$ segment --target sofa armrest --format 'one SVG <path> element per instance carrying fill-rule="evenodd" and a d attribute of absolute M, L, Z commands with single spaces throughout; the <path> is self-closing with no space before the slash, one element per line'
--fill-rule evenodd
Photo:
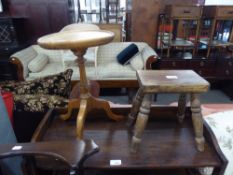
<path fill-rule="evenodd" d="M 30 47 L 29 47 L 17 52 L 10 56 L 10 61 L 14 66 L 15 64 L 17 75 L 17 80 L 21 81 L 25 80 L 28 75 L 29 72 L 28 67 L 29 62 L 34 59 L 37 55 L 37 53 L 33 48 L 31 45 Z"/>
<path fill-rule="evenodd" d="M 144 63 L 146 63 L 147 59 L 151 56 L 153 56 L 151 55 L 157 56 L 157 54 L 150 46 L 146 44 L 146 45 L 141 52 Z"/>
<path fill-rule="evenodd" d="M 152 64 L 157 64 L 159 59 L 160 58 L 156 55 L 151 55 L 153 56 L 149 56 L 146 62 L 146 64 L 145 69 L 148 70 L 152 69 Z"/>
<path fill-rule="evenodd" d="M 159 58 L 156 52 L 148 45 L 147 46 L 146 45 L 142 51 L 142 57 L 145 64 L 144 68 L 147 69 L 152 69 L 152 64 L 158 62 Z"/>

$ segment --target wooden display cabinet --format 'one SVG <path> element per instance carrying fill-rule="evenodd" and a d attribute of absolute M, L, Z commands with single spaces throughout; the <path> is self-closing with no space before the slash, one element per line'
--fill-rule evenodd
<path fill-rule="evenodd" d="M 191 69 L 197 72 L 198 74 L 212 82 L 215 82 L 221 80 L 233 80 L 233 75 L 232 67 L 233 63 L 232 61 L 233 55 L 229 52 L 233 52 L 232 45 L 231 41 L 233 37 L 233 31 L 229 32 L 229 41 L 214 40 L 214 36 L 219 32 L 220 37 L 221 31 L 216 30 L 217 23 L 222 22 L 228 27 L 227 31 L 233 27 L 233 6 L 206 6 L 202 7 L 190 6 L 175 6 L 170 5 L 166 7 L 165 14 L 161 14 L 167 18 L 161 17 L 165 20 L 159 23 L 166 27 L 163 28 L 160 26 L 159 31 L 165 30 L 161 33 L 166 33 L 166 37 L 164 39 L 161 52 L 167 48 L 167 57 L 161 53 L 159 63 L 159 69 L 174 69 L 178 70 L 183 69 Z M 190 21 L 196 21 L 192 19 L 197 19 L 196 25 L 191 27 L 191 31 L 187 32 L 196 37 L 195 38 L 196 42 L 194 40 L 192 47 L 183 45 L 179 43 L 186 43 L 183 41 L 190 41 L 192 40 L 180 40 L 179 42 L 176 42 L 176 34 L 179 38 L 182 34 L 182 30 L 178 30 L 183 27 L 180 22 L 174 23 L 174 21 L 181 21 L 185 20 Z M 177 43 L 183 46 L 183 50 L 186 48 L 196 50 L 196 56 L 190 59 L 183 57 L 185 59 L 181 59 L 179 55 L 181 48 Z M 206 57 L 209 57 L 211 48 L 219 48 L 215 49 L 217 54 L 213 57 L 207 59 Z M 170 50 L 172 47 L 177 49 L 174 49 L 173 55 L 170 54 Z M 200 43 L 205 44 L 203 48 L 199 47 Z M 229 24 L 229 21 L 232 21 L 231 27 Z M 172 29 L 171 24 L 177 24 L 172 27 Z M 207 56 L 206 53 L 206 45 L 207 47 Z M 222 56 L 226 53 L 226 57 Z M 212 41 L 211 44 L 207 41 Z M 200 27 L 195 27 L 198 25 Z M 179 29 L 176 31 L 177 27 Z M 160 33 L 157 35 L 160 36 Z"/>
<path fill-rule="evenodd" d="M 210 54 L 211 48 L 218 48 L 222 47 L 225 48 L 233 45 L 233 43 L 229 42 L 229 38 L 227 42 L 223 40 L 223 35 L 222 33 L 220 38 L 215 35 L 217 35 L 217 31 L 216 30 L 218 24 L 218 28 L 220 28 L 219 26 L 225 21 L 229 21 L 227 20 L 233 21 L 233 6 L 204 6 L 203 9 L 203 20 L 210 20 L 211 22 L 211 26 L 209 34 L 208 39 L 202 40 L 200 40 L 201 43 L 207 46 L 208 50 L 207 51 L 206 57 L 208 58 Z"/>
<path fill-rule="evenodd" d="M 170 30 L 168 34 L 168 39 L 164 41 L 164 34 L 165 34 L 164 30 L 162 31 L 161 42 L 161 50 L 163 51 L 164 48 L 167 48 L 167 57 L 170 57 L 170 52 L 171 48 L 180 48 L 184 49 L 188 48 L 193 50 L 192 55 L 194 55 L 197 47 L 199 30 L 200 20 L 202 13 L 202 7 L 198 6 L 194 6 L 174 5 L 167 5 L 165 8 L 165 14 L 163 19 L 162 17 L 162 27 L 165 23 L 165 20 L 168 20 L 167 25 L 168 25 L 172 26 L 173 30 Z M 194 38 L 191 42 L 190 37 L 191 32 L 190 34 L 191 22 L 189 21 L 196 21 L 196 26 L 194 34 Z M 184 30 L 183 34 L 180 34 L 180 29 L 184 28 Z M 177 21 L 177 26 L 175 25 L 175 21 Z M 182 22 L 185 22 L 183 26 L 182 27 Z M 178 35 L 183 35 L 181 36 L 176 36 Z"/>

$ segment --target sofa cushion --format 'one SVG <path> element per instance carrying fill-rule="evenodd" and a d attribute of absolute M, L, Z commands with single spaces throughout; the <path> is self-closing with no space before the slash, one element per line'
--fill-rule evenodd
<path fill-rule="evenodd" d="M 62 72 L 58 74 L 48 76 L 29 81 L 19 82 L 12 82 L 4 83 L 0 84 L 0 87 L 4 90 L 13 92 L 13 93 L 18 95 L 29 94 L 42 94 L 57 95 L 65 97 L 68 97 L 71 90 L 71 77 L 73 72 L 72 69 L 69 69 L 64 72 Z"/>
<path fill-rule="evenodd" d="M 38 54 L 34 59 L 30 61 L 28 65 L 28 69 L 32 72 L 40 72 L 45 66 L 48 62 L 49 61 L 48 57 L 44 54 Z"/>
<path fill-rule="evenodd" d="M 117 55 L 117 59 L 119 63 L 123 65 L 127 64 L 130 60 L 131 59 L 139 52 L 139 50 L 136 44 L 133 43 L 131 44 L 124 49 Z"/>
<path fill-rule="evenodd" d="M 136 79 L 136 71 L 134 71 L 130 65 L 126 65 L 124 66 L 120 64 L 117 62 L 113 62 L 105 65 L 99 65 L 98 68 L 98 72 L 97 70 L 98 75 L 98 79 L 121 79 L 119 80 L 126 79 Z"/>
<path fill-rule="evenodd" d="M 98 47 L 97 56 L 97 68 L 99 65 L 103 65 L 108 64 L 113 62 L 117 62 L 116 59 L 117 54 L 119 53 L 125 48 L 131 44 L 131 42 L 119 42 L 115 43 L 111 43 L 104 45 L 102 45 Z M 147 45 L 146 43 L 138 42 L 134 43 L 136 44 L 139 50 L 139 52 L 142 52 Z"/>

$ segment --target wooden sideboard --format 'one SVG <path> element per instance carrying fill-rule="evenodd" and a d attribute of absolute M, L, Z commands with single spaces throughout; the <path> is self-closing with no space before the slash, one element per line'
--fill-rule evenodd
<path fill-rule="evenodd" d="M 198 74 L 211 81 L 226 80 L 233 80 L 233 59 L 229 58 L 223 58 L 211 59 L 213 58 L 203 59 L 198 58 L 190 59 L 170 58 L 162 58 L 161 60 L 160 58 L 158 65 L 159 69 L 168 69 L 166 70 L 175 69 L 191 69 L 197 72 Z"/>
<path fill-rule="evenodd" d="M 224 58 L 219 56 L 220 57 L 214 58 L 208 58 L 204 59 L 200 58 L 185 59 L 179 58 L 160 58 L 157 62 L 152 64 L 152 69 L 159 70 L 157 69 L 166 70 L 182 70 L 189 69 L 193 70 L 199 74 L 201 76 L 206 79 L 216 88 L 221 89 L 232 101 L 233 99 L 233 90 L 232 92 L 233 84 L 233 58 L 231 57 Z"/>

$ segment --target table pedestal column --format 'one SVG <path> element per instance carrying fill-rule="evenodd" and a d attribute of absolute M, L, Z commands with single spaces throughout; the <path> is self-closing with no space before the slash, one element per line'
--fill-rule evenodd
<path fill-rule="evenodd" d="M 62 115 L 61 118 L 65 120 L 69 119 L 71 116 L 72 110 L 75 108 L 79 108 L 79 111 L 77 116 L 76 127 L 77 137 L 81 139 L 83 138 L 83 132 L 86 116 L 88 112 L 94 109 L 101 109 L 105 111 L 108 117 L 116 121 L 123 119 L 123 116 L 114 114 L 111 110 L 108 101 L 98 99 L 92 96 L 88 89 L 88 83 L 86 75 L 85 66 L 85 60 L 83 56 L 85 54 L 86 50 L 87 49 L 78 49 L 76 50 L 72 50 L 75 55 L 77 56 L 77 60 L 80 74 L 80 99 L 72 99 L 68 104 L 68 110 L 67 114 Z"/>

